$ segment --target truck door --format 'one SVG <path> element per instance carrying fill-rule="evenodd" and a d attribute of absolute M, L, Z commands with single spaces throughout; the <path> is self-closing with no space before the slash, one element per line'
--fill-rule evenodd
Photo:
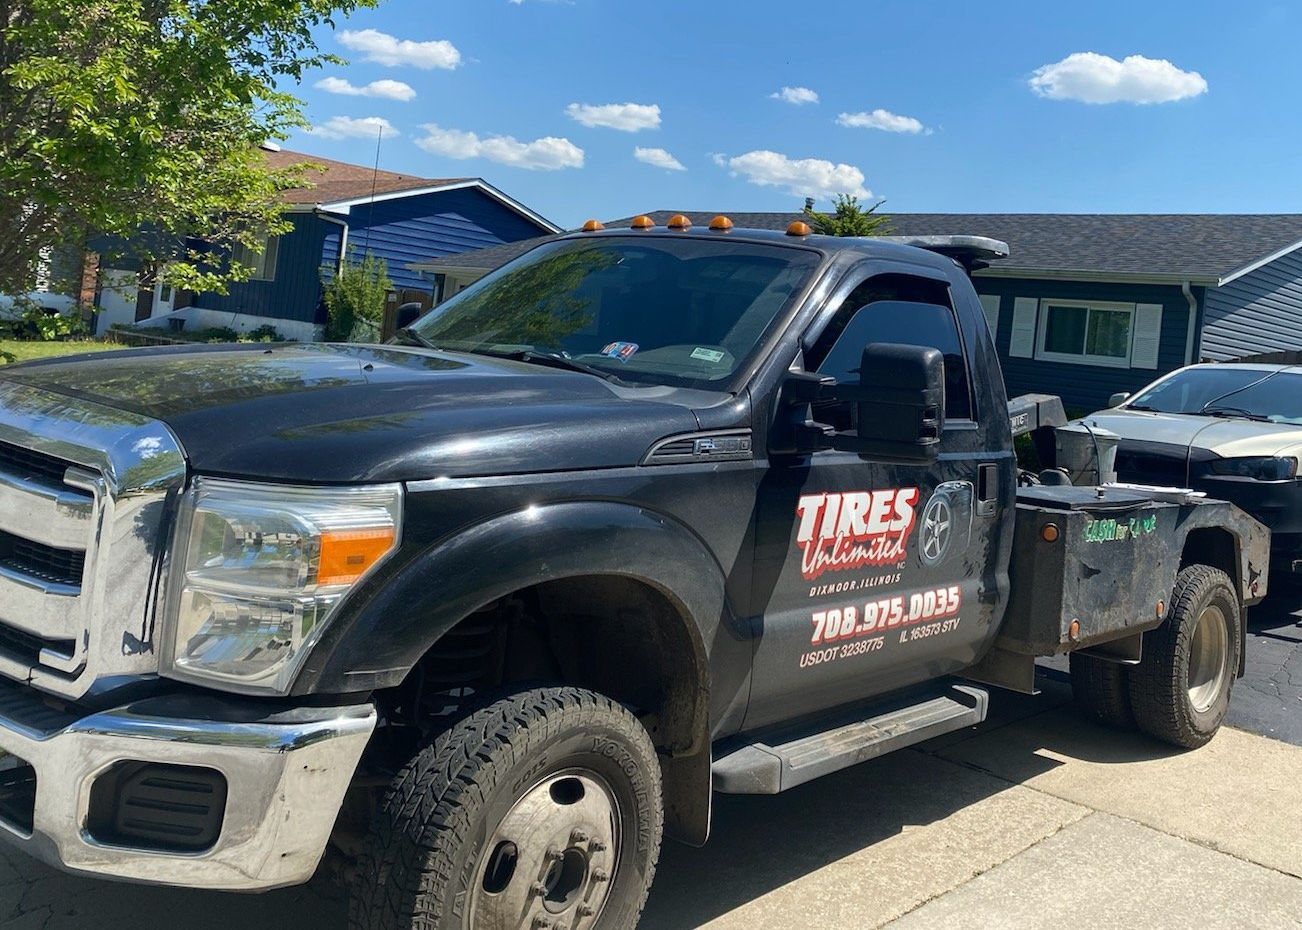
<path fill-rule="evenodd" d="M 990 606 L 1007 580 L 999 571 L 999 487 L 1012 484 L 1012 461 L 1006 445 L 989 444 L 981 419 L 1008 416 L 991 402 L 990 392 L 975 393 L 970 358 L 991 359 L 988 334 L 969 322 L 965 333 L 947 281 L 909 274 L 869 274 L 838 289 L 842 295 L 805 335 L 795 367 L 832 376 L 842 383 L 855 382 L 864 347 L 877 341 L 938 347 L 945 362 L 945 421 L 938 460 L 928 466 L 867 461 L 852 453 L 825 451 L 803 456 L 772 455 L 759 492 L 754 602 L 760 616 L 747 729 L 866 698 L 960 670 L 973 662 L 989 640 L 995 610 Z M 814 404 L 812 419 L 850 429 L 849 407 Z"/>

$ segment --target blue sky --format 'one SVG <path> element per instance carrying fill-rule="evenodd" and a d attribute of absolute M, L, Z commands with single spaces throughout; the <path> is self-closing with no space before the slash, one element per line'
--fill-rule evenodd
<path fill-rule="evenodd" d="M 286 146 L 368 165 L 374 158 L 377 119 L 393 128 L 382 144 L 381 167 L 433 177 L 480 176 L 562 225 L 656 209 L 797 210 L 807 192 L 825 204 L 835 189 L 886 198 L 886 212 L 1302 212 L 1302 123 L 1297 88 L 1302 87 L 1302 4 L 1187 2 L 1001 3 L 732 0 L 387 0 L 321 34 L 321 44 L 350 62 L 310 76 L 299 90 L 315 129 L 292 135 Z"/>

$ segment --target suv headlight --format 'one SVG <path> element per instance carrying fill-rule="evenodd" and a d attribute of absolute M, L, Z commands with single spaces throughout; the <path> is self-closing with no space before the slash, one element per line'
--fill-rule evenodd
<path fill-rule="evenodd" d="M 400 541 L 402 496 L 400 484 L 351 488 L 299 488 L 199 479 L 184 498 L 178 523 L 166 603 L 161 669 L 166 676 L 247 693 L 286 694 L 298 669 L 346 593 L 395 551 Z"/>
<path fill-rule="evenodd" d="M 1298 460 L 1290 457 L 1268 457 L 1244 457 L 1215 459 L 1210 462 L 1210 470 L 1217 475 L 1249 478 L 1264 481 L 1274 481 L 1290 479 L 1297 475 Z"/>

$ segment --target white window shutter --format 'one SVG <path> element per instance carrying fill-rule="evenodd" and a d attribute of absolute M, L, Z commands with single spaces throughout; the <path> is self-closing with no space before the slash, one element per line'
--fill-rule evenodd
<path fill-rule="evenodd" d="M 992 295 L 984 294 L 978 296 L 988 324 L 989 329 L 993 338 L 997 338 L 998 332 L 998 325 L 1001 299 L 999 295 Z"/>
<path fill-rule="evenodd" d="M 1009 352 L 1010 357 L 1030 358 L 1034 356 L 1039 302 L 1038 298 L 1024 297 L 1016 297 L 1014 303 L 1014 309 Z"/>
<path fill-rule="evenodd" d="M 1156 369 L 1158 365 L 1158 358 L 1163 307 L 1159 304 L 1137 304 L 1134 319 L 1131 362 L 1131 368 Z"/>

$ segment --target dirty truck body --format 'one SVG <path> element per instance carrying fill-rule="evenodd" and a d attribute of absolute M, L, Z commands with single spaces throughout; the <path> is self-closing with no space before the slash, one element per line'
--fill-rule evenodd
<path fill-rule="evenodd" d="M 623 927 L 635 924 L 664 834 L 696 844 L 707 839 L 712 791 L 770 793 L 985 717 L 987 683 L 1032 690 L 1034 656 L 1071 652 L 1087 710 L 1189 746 L 1211 736 L 1241 662 L 1242 608 L 1266 595 L 1266 531 L 1228 504 L 1140 492 L 1020 485 L 1008 404 L 995 351 L 965 265 L 999 253 L 975 240 L 907 244 L 729 230 L 653 229 L 575 234 L 541 247 L 435 310 L 388 346 L 269 345 L 132 351 L 4 368 L 0 386 L 0 835 L 48 862 L 78 872 L 154 883 L 258 891 L 311 878 L 331 839 L 354 864 L 353 927 Z M 1202 651 L 1184 655 L 1165 632 L 1194 605 Z"/>

